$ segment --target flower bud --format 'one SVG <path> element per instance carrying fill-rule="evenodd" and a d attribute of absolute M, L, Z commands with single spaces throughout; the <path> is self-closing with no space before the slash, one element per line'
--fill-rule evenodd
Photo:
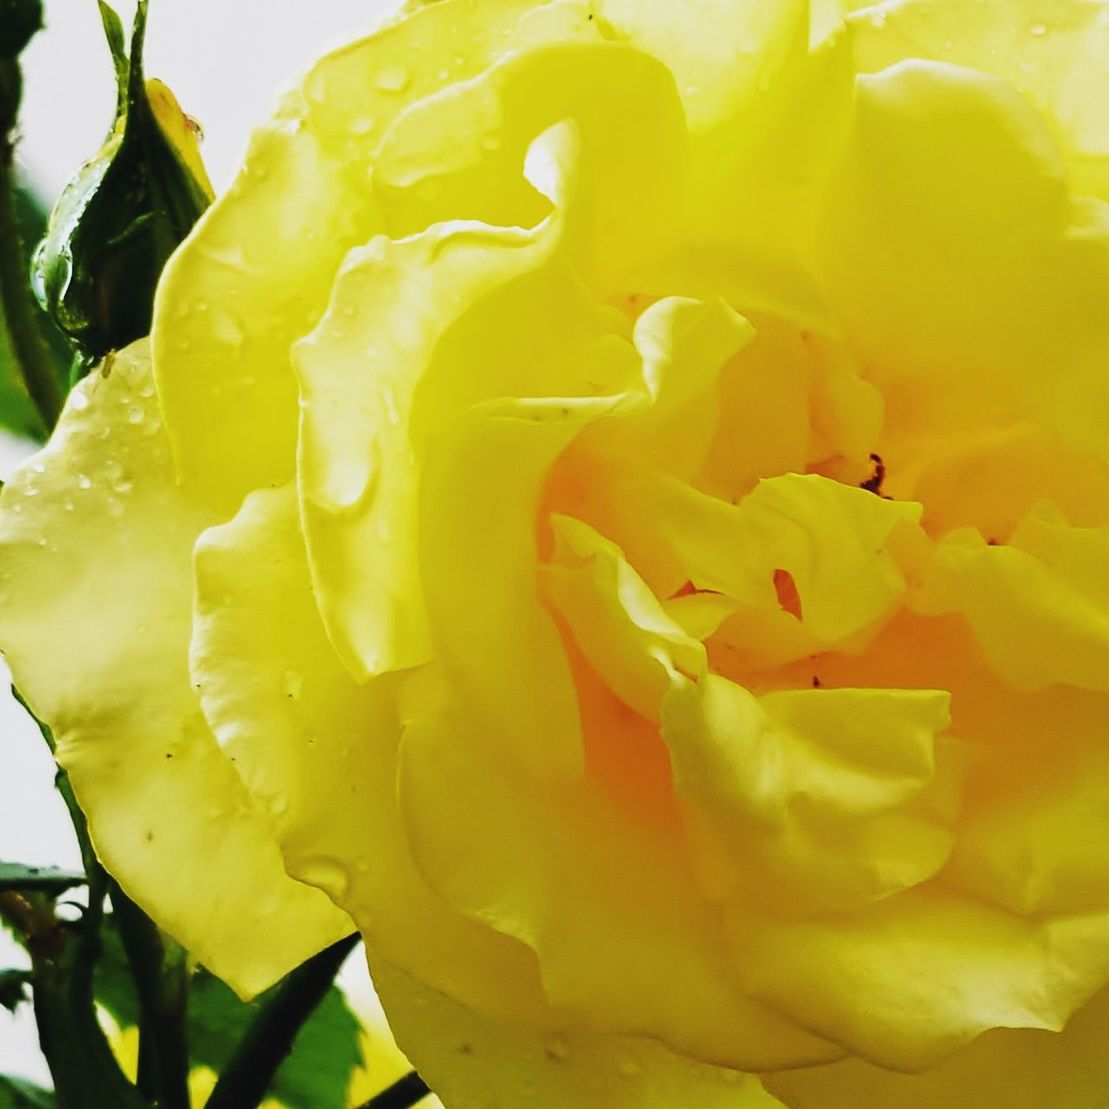
<path fill-rule="evenodd" d="M 142 55 L 147 5 L 142 0 L 136 14 L 129 55 L 125 52 L 122 28 L 115 12 L 101 1 L 101 15 L 115 64 L 119 89 L 115 124 L 101 149 L 66 186 L 52 214 L 46 236 L 36 252 L 33 280 L 40 302 L 77 348 L 80 362 L 86 366 L 149 332 L 154 291 L 163 265 L 211 200 L 212 190 L 198 153 L 197 131 L 167 87 L 158 81 L 144 81 Z"/>

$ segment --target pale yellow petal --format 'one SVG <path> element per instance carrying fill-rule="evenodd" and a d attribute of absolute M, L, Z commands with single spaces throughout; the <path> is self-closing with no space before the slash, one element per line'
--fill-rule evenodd
<path fill-rule="evenodd" d="M 206 715 L 242 780 L 272 821 L 289 872 L 324 891 L 347 910 L 382 956 L 434 985 L 508 1019 L 534 1018 L 546 1008 L 533 958 L 521 945 L 457 914 L 430 891 L 413 864 L 399 819 L 396 794 L 397 679 L 380 680 L 360 687 L 352 681 L 325 635 L 311 587 L 294 491 L 289 487 L 251 493 L 234 520 L 205 532 L 197 548 L 197 616 L 192 647 L 192 671 Z"/>
<path fill-rule="evenodd" d="M 446 704 L 436 712 L 425 702 L 402 736 L 399 777 L 402 810 L 413 855 L 431 886 L 455 908 L 534 949 L 547 996 L 568 1026 L 651 1036 L 700 1059 L 765 1070 L 780 1059 L 815 1061 L 835 1053 L 828 1045 L 734 989 L 718 913 L 698 893 L 680 839 L 672 825 L 617 809 L 588 778 L 567 784 L 529 784 L 497 758 L 496 744 L 469 716 Z"/>
<path fill-rule="evenodd" d="M 968 4 L 960 0 L 894 0 L 869 7 L 852 19 L 854 55 L 861 70 L 872 72 L 907 58 L 922 58 L 949 62 L 996 74 L 1014 85 L 1049 122 L 1066 152 L 1076 187 L 1109 199 L 1109 130 L 1103 106 L 1109 94 L 1109 72 L 1104 62 L 1109 53 L 1109 21 L 1104 3 L 1073 0 L 1019 0 L 1007 3 Z"/>
<path fill-rule="evenodd" d="M 0 637 L 17 685 L 56 736 L 58 759 L 69 773 L 101 859 L 127 892 L 196 957 L 245 995 L 258 992 L 305 958 L 352 929 L 350 920 L 317 891 L 287 877 L 266 814 L 256 808 L 205 723 L 188 675 L 192 544 L 214 518 L 201 498 L 174 484 L 169 450 L 153 393 L 145 342 L 113 357 L 75 389 L 49 446 L 24 465 L 4 490 L 0 522 L 5 593 Z"/>
<path fill-rule="evenodd" d="M 540 1036 L 522 1026 L 500 1023 L 457 1003 L 386 964 L 375 964 L 374 981 L 390 1014 L 390 1022 L 400 1046 L 450 1107 L 481 1106 L 485 1109 L 513 1109 L 524 1104 L 533 1109 L 659 1109 L 696 1106 L 700 1109 L 781 1109 L 781 1103 L 768 1094 L 756 1077 L 690 1060 L 674 1053 L 656 1040 L 606 1035 L 576 1027 Z"/>
<path fill-rule="evenodd" d="M 555 516 L 550 520 L 556 543 L 550 562 L 541 568 L 540 580 L 543 593 L 572 631 L 585 658 L 620 698 L 647 719 L 657 719 L 661 699 L 669 687 L 671 666 L 696 676 L 704 673 L 707 663 L 703 646 L 669 618 L 658 601 L 615 546 L 585 524 L 568 517 Z"/>
<path fill-rule="evenodd" d="M 1109 528 L 1071 528 L 1065 521 L 1048 523 L 1034 513 L 1019 525 L 1009 545 L 991 545 L 972 529 L 956 529 L 937 547 L 935 560 L 912 602 L 915 609 L 924 613 L 964 612 L 992 666 L 1011 684 L 1021 689 L 1038 690 L 1057 682 L 1098 691 L 1109 691 L 1109 599 L 1106 595 L 1104 552 L 1109 548 Z"/>
<path fill-rule="evenodd" d="M 825 194 L 818 257 L 825 292 L 872 378 L 888 393 L 907 392 L 906 406 L 921 398 L 942 428 L 982 428 L 1029 419 L 1103 455 L 1109 452 L 1109 433 L 1102 415 L 1109 400 L 1104 369 L 1109 352 L 1109 316 L 1101 309 L 1109 277 L 1109 221 L 1105 204 L 1070 196 L 1064 159 L 1045 123 L 1011 85 L 986 74 L 936 62 L 909 61 L 858 80 L 853 122 Z"/>
<path fill-rule="evenodd" d="M 1109 1020 L 1109 992 L 1104 991 L 1076 1014 L 1063 1032 L 1000 1029 L 987 1032 L 949 1058 L 919 1074 L 904 1074 L 880 1068 L 859 1059 L 769 1076 L 765 1083 L 792 1109 L 859 1109 L 872 1106 L 893 1109 L 1036 1109 L 1101 1109 L 1109 1095 L 1109 1064 L 1104 1047 Z"/>
<path fill-rule="evenodd" d="M 936 886 L 922 886 L 860 910 L 797 921 L 778 919 L 757 922 L 741 908 L 734 913 L 735 949 L 743 979 L 755 995 L 870 1061 L 896 1070 L 915 1071 L 932 1066 L 982 1032 L 997 1027 L 1061 1029 L 1072 1014 L 1103 988 L 1109 973 L 1109 917 L 1106 913 L 1026 919 Z"/>
<path fill-rule="evenodd" d="M 935 691 L 859 690 L 809 690 L 776 693 L 758 698 L 734 683 L 712 674 L 695 683 L 678 678 L 663 707 L 663 731 L 673 762 L 676 789 L 698 815 L 709 848 L 730 872 L 734 896 L 795 913 L 821 908 L 844 908 L 883 898 L 931 877 L 944 865 L 953 844 L 952 832 L 925 807 L 940 753 L 936 739 L 948 726 L 947 694 Z"/>
<path fill-rule="evenodd" d="M 333 277 L 347 251 L 381 231 L 370 174 L 376 151 L 391 121 L 410 104 L 451 82 L 468 80 L 501 51 L 518 17 L 532 0 L 506 0 L 478 11 L 466 0 L 442 0 L 322 59 L 308 73 L 301 88 L 285 96 L 273 121 L 256 132 L 236 181 L 211 208 L 167 266 L 156 295 L 153 343 L 156 376 L 177 466 L 214 503 L 230 513 L 254 487 L 283 483 L 294 473 L 298 396 L 289 358 L 290 345 L 315 327 L 328 301 Z"/>

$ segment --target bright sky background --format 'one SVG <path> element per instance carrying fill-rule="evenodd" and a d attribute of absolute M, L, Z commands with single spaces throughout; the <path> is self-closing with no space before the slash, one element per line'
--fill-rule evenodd
<path fill-rule="evenodd" d="M 252 127 L 267 116 L 278 95 L 324 50 L 371 30 L 398 3 L 385 0 L 150 0 L 146 61 L 147 75 L 162 78 L 175 92 L 185 110 L 200 121 L 205 132 L 204 157 L 217 192 L 228 185 Z M 111 124 L 115 96 L 111 61 L 101 32 L 96 0 L 45 0 L 47 25 L 26 50 L 22 140 L 16 154 L 25 173 L 48 205 L 84 159 L 95 153 Z M 64 807 L 52 788 L 53 766 L 36 729 L 7 695 L 6 672 L 0 688 L 0 859 L 75 867 L 79 860 Z M 0 1071 L 47 1083 L 47 1077 L 27 1005 L 15 1020 L 0 1008 Z M 0 434 L 0 476 L 5 478 L 29 447 Z M 0 967 L 26 965 L 23 953 L 0 932 Z M 367 991 L 361 967 L 348 967 L 344 979 L 361 1001 Z M 116 6 L 129 27 L 135 0 L 120 0 Z"/>

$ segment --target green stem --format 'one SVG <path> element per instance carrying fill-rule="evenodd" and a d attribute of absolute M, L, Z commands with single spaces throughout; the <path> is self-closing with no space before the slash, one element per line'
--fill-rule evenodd
<path fill-rule="evenodd" d="M 363 1104 L 359 1109 L 410 1109 L 432 1091 L 415 1071 L 411 1071 Z"/>
<path fill-rule="evenodd" d="M 189 1109 L 186 1015 L 188 994 L 188 967 L 183 950 L 160 932 L 158 928 L 113 880 L 108 887 L 115 921 L 129 964 L 140 1004 L 138 1082 L 139 1092 L 162 1109 Z"/>
<path fill-rule="evenodd" d="M 254 1109 L 264 1098 L 279 1067 L 291 1050 L 297 1034 L 325 996 L 345 958 L 356 946 L 360 937 L 356 934 L 338 941 L 292 971 L 261 1008 L 241 1039 L 206 1103 L 206 1109 Z"/>
<path fill-rule="evenodd" d="M 36 306 L 31 292 L 25 259 L 16 220 L 14 202 L 15 188 L 13 167 L 14 149 L 9 135 L 0 137 L 0 303 L 14 355 L 27 390 L 48 432 L 54 427 L 62 405 L 63 397 L 51 351 L 39 323 Z"/>

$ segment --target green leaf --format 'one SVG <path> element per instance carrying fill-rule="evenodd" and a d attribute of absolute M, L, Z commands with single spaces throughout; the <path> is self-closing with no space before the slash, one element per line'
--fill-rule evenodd
<path fill-rule="evenodd" d="M 106 914 L 101 925 L 101 949 L 94 972 L 94 995 L 98 1003 L 105 1008 L 121 1028 L 138 1026 L 140 1018 L 140 1009 L 128 961 L 112 914 Z"/>
<path fill-rule="evenodd" d="M 278 1070 L 270 1093 L 290 1109 L 346 1109 L 346 1096 L 353 1070 L 360 1062 L 359 1025 L 338 988 L 332 987 L 298 1034 L 292 1052 Z M 223 982 L 203 968 L 197 968 L 190 986 L 187 1023 L 190 1059 L 193 1066 L 205 1065 L 220 1074 L 247 1028 L 279 984 L 249 1003 L 243 1003 Z M 140 1009 L 124 950 L 111 915 L 106 916 L 101 934 L 102 948 L 95 975 L 95 997 L 122 1028 L 139 1024 Z"/>
<path fill-rule="evenodd" d="M 18 1006 L 29 999 L 27 988 L 31 980 L 31 972 L 27 970 L 13 969 L 0 970 L 0 1005 L 13 1014 Z"/>
<path fill-rule="evenodd" d="M 42 892 L 55 896 L 71 888 L 85 884 L 86 878 L 83 873 L 65 870 L 53 867 L 43 867 L 0 861 L 0 891 L 10 890 Z"/>
<path fill-rule="evenodd" d="M 0 1075 L 0 1109 L 56 1109 L 56 1101 L 52 1093 L 21 1079 Z"/>
<path fill-rule="evenodd" d="M 0 311 L 0 427 L 19 435 L 41 442 L 47 437 L 41 418 L 25 388 L 4 322 Z M 47 211 L 26 183 L 17 185 L 13 192 L 15 224 L 25 272 L 30 272 L 33 245 L 44 235 L 47 223 Z M 38 309 L 36 313 L 38 325 L 54 358 L 58 382 L 65 382 L 72 356 L 70 345 L 43 310 Z"/>
<path fill-rule="evenodd" d="M 270 1094 L 292 1109 L 344 1109 L 352 1071 L 360 1063 L 359 1025 L 338 988 L 333 986 L 298 1034 L 292 1052 L 278 1070 Z M 192 1058 L 195 1064 L 205 1064 L 219 1073 L 257 1011 L 269 997 L 270 991 L 248 1004 L 243 1004 L 225 984 L 201 968 L 194 977 L 189 1005 L 189 1039 Z"/>

